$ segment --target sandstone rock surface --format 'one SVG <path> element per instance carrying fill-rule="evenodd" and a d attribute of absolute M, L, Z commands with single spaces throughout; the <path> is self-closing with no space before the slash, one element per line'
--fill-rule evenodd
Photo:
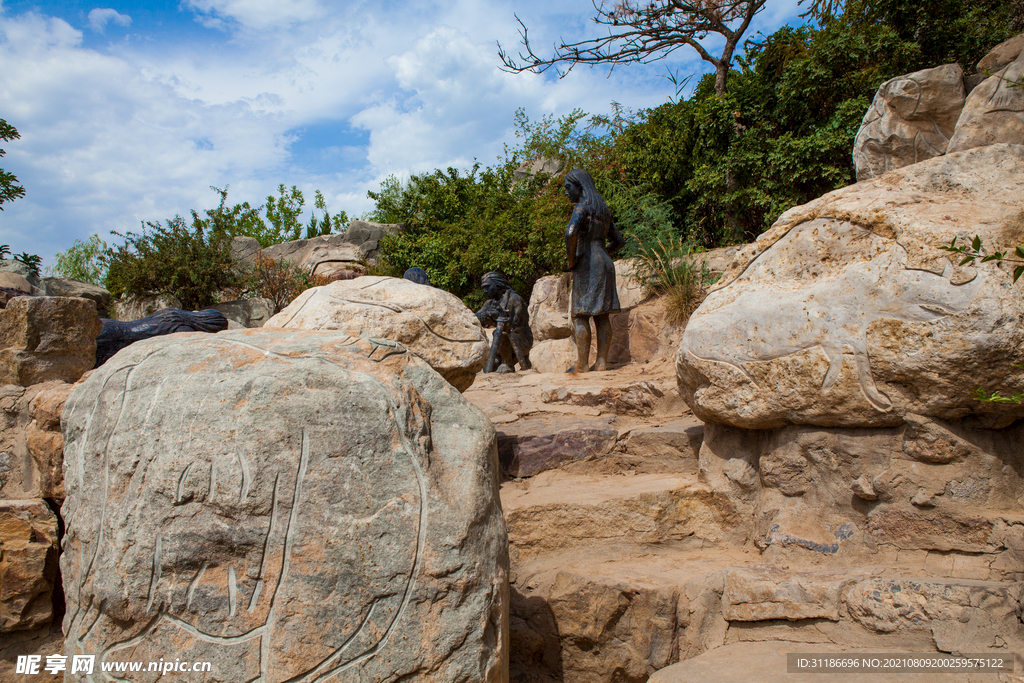
<path fill-rule="evenodd" d="M 483 366 L 489 351 L 483 329 L 476 317 L 456 296 L 442 290 L 401 279 L 375 276 L 365 276 L 351 280 L 335 282 L 308 290 L 295 299 L 290 305 L 266 322 L 264 327 L 315 330 L 339 330 L 355 336 L 362 334 L 396 341 L 423 359 L 461 392 L 467 389 Z"/>
<path fill-rule="evenodd" d="M 948 145 L 948 153 L 958 152 L 1000 143 L 1019 145 L 1024 144 L 1024 88 L 1013 86 L 1024 78 L 1024 53 L 1021 53 L 1016 59 L 985 80 L 972 91 L 967 99 Z"/>
<path fill-rule="evenodd" d="M 360 220 L 352 220 L 343 235 L 348 242 L 358 247 L 368 261 L 376 260 L 379 250 L 379 241 L 386 236 L 398 234 L 406 229 L 405 224 L 390 224 L 378 223 Z"/>
<path fill-rule="evenodd" d="M 937 247 L 979 234 L 987 248 L 1006 250 L 1024 242 L 1024 146 L 999 144 L 935 158 L 833 192 L 785 213 L 768 232 L 743 249 L 689 321 L 676 357 L 680 393 L 700 419 L 751 429 L 773 428 L 787 424 L 859 427 L 895 426 L 909 414 L 956 420 L 973 414 L 994 427 L 1006 426 L 1024 415 L 1024 408 L 983 403 L 973 400 L 972 387 L 1010 388 L 1024 385 L 1024 371 L 1010 366 L 1024 362 L 1024 304 L 1008 273 L 989 263 L 960 269 Z"/>
<path fill-rule="evenodd" d="M 270 300 L 263 298 L 249 298 L 213 304 L 208 308 L 221 312 L 228 320 L 238 323 L 241 327 L 248 328 L 260 327 L 273 316 L 274 303 Z"/>
<path fill-rule="evenodd" d="M 28 387 L 0 384 L 0 500 L 47 499 L 63 500 L 62 457 L 62 442 L 59 414 L 63 400 L 69 393 L 72 385 L 54 381 Z"/>
<path fill-rule="evenodd" d="M 212 663 L 218 680 L 312 681 L 507 681 L 507 550 L 498 492 L 494 431 L 488 421 L 421 360 L 392 341 L 325 332 L 260 328 L 211 335 L 158 337 L 132 345 L 80 383 L 64 410 L 67 532 L 62 567 L 68 603 L 66 653 L 94 652 L 104 659 L 155 660 L 172 652 Z"/>
<path fill-rule="evenodd" d="M 569 320 L 568 312 L 570 301 L 571 272 L 543 277 L 535 282 L 530 297 L 528 308 L 531 329 L 533 333 L 535 345 L 547 340 L 569 338 L 572 334 L 572 326 Z"/>
<path fill-rule="evenodd" d="M 866 180 L 896 169 L 944 154 L 964 105 L 965 95 L 962 69 L 956 64 L 947 64 L 890 79 L 880 87 L 862 122 L 855 141 L 853 155 L 858 180 Z"/>
<path fill-rule="evenodd" d="M 977 69 L 979 73 L 983 73 L 987 71 L 995 72 L 1003 68 L 1017 59 L 1024 49 L 1024 34 L 1019 34 L 1004 41 L 991 50 L 987 55 L 978 62 Z"/>
<path fill-rule="evenodd" d="M 149 316 L 159 310 L 167 308 L 181 309 L 182 304 L 175 296 L 161 294 L 160 295 L 146 296 L 127 295 L 114 300 L 108 310 L 110 314 L 110 319 L 121 321 L 135 321 Z"/>
<path fill-rule="evenodd" d="M 0 500 L 0 633 L 35 629 L 49 624 L 53 617 L 51 593 L 57 569 L 57 518 L 43 500 Z"/>
<path fill-rule="evenodd" d="M 263 256 L 277 261 L 285 260 L 310 273 L 319 265 L 326 262 L 352 262 L 362 260 L 366 254 L 357 246 L 348 241 L 345 234 L 330 234 L 307 239 L 300 239 L 266 247 L 261 252 Z"/>
<path fill-rule="evenodd" d="M 65 277 L 47 277 L 42 279 L 41 286 L 47 296 L 68 297 L 79 297 L 96 301 L 97 310 L 101 318 L 107 317 L 112 298 L 109 291 L 99 286 Z"/>
<path fill-rule="evenodd" d="M 46 297 L 20 297 L 10 301 L 5 309 L 0 312 L 0 383 L 27 386 L 53 380 L 74 382 L 95 364 L 96 336 L 100 333 L 101 325 L 94 301 L 80 298 Z"/>

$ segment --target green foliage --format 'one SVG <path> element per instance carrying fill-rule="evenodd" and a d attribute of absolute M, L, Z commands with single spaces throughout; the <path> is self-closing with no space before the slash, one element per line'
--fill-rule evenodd
<path fill-rule="evenodd" d="M 367 193 L 377 204 L 369 219 L 380 222 L 408 224 L 408 232 L 382 239 L 379 272 L 399 276 L 409 267 L 423 267 L 433 285 L 460 295 L 472 309 L 483 303 L 484 295 L 479 289 L 480 276 L 491 270 L 502 271 L 521 295 L 527 298 L 536 278 L 565 269 L 563 232 L 573 209 L 564 194 L 561 180 L 566 172 L 577 166 L 589 167 L 596 179 L 610 179 L 607 158 L 614 140 L 593 126 L 584 128 L 580 125 L 588 116 L 578 109 L 559 119 L 549 116 L 533 124 L 521 109 L 515 115 L 519 144 L 494 166 L 483 168 L 477 163 L 466 173 L 453 168 L 414 175 L 404 184 L 393 176 L 384 181 L 378 191 Z M 539 157 L 563 160 L 563 170 L 553 178 L 543 174 L 516 181 L 514 172 L 522 160 Z M 611 118 L 601 120 L 601 128 L 620 124 Z"/>
<path fill-rule="evenodd" d="M 185 309 L 200 309 L 216 301 L 217 292 L 222 289 L 240 285 L 239 276 L 233 267 L 230 251 L 230 234 L 210 227 L 213 217 L 209 210 L 205 219 L 194 212 L 191 227 L 182 216 L 177 216 L 163 223 L 148 221 L 143 224 L 141 233 L 114 234 L 125 239 L 125 243 L 108 249 L 102 258 L 108 269 L 106 281 L 108 290 L 116 297 L 125 294 L 147 295 L 154 294 L 168 294 L 177 297 Z"/>
<path fill-rule="evenodd" d="M 259 255 L 254 263 L 244 275 L 244 288 L 253 295 L 270 300 L 275 314 L 284 308 L 302 292 L 312 287 L 327 284 L 326 277 L 314 276 L 293 264 L 283 260 L 278 261 Z"/>
<path fill-rule="evenodd" d="M 702 301 L 711 278 L 706 262 L 700 259 L 691 245 L 683 242 L 681 238 L 671 238 L 659 238 L 639 245 L 633 278 L 648 293 L 657 293 L 663 296 L 666 307 L 666 316 L 669 323 L 683 326 Z"/>
<path fill-rule="evenodd" d="M 106 277 L 106 266 L 103 260 L 103 256 L 107 249 L 107 243 L 95 234 L 89 237 L 87 241 L 76 240 L 71 247 L 55 255 L 55 264 L 47 269 L 47 276 L 61 276 L 66 277 L 100 286 L 104 285 Z"/>
<path fill-rule="evenodd" d="M 724 96 L 715 95 L 713 75 L 703 77 L 689 100 L 674 101 L 644 112 L 616 138 L 615 151 L 625 182 L 671 203 L 676 223 L 687 238 L 706 247 L 753 239 L 771 225 L 785 210 L 855 181 L 850 151 L 862 117 L 879 85 L 893 76 L 954 61 L 970 67 L 994 45 L 1009 36 L 1009 12 L 1000 0 L 939 0 L 935 3 L 907 3 L 896 0 L 857 0 L 853 2 L 814 2 L 819 26 L 785 27 L 756 42 L 748 42 Z"/>
<path fill-rule="evenodd" d="M 2 204 L 6 202 L 10 202 L 25 195 L 25 191 L 24 187 L 17 184 L 18 180 L 16 176 L 0 168 L 0 211 L 4 210 Z M 20 139 L 20 135 L 14 126 L 10 125 L 6 120 L 0 118 L 0 140 L 5 141 L 9 141 L 15 139 Z M 5 151 L 0 148 L 0 157 L 5 156 Z"/>
<path fill-rule="evenodd" d="M 43 259 L 37 255 L 30 254 L 26 252 L 23 252 L 14 256 L 14 260 L 15 260 L 25 265 L 33 276 L 40 277 L 40 267 Z"/>
<path fill-rule="evenodd" d="M 279 197 L 268 196 L 266 204 L 255 207 L 246 202 L 227 207 L 228 188 L 211 187 L 221 198 L 219 207 L 205 211 L 205 218 L 199 218 L 193 210 L 193 219 L 202 221 L 204 227 L 215 233 L 225 233 L 231 236 L 246 236 L 255 238 L 262 248 L 303 237 L 308 238 L 344 231 L 350 221 L 345 211 L 331 216 L 327 208 L 325 199 L 319 190 L 315 191 L 314 208 L 323 211 L 323 216 L 319 218 L 313 212 L 305 226 L 300 220 L 305 204 L 303 193 L 294 185 L 288 191 L 283 183 L 278 186 Z M 266 219 L 260 214 L 265 211 Z"/>
<path fill-rule="evenodd" d="M 275 199 L 272 195 L 267 197 L 265 207 L 267 220 L 270 224 L 278 242 L 299 239 L 301 235 L 302 225 L 299 219 L 303 211 L 305 200 L 302 192 L 294 185 L 288 191 L 283 183 L 278 186 L 279 197 Z"/>
<path fill-rule="evenodd" d="M 938 247 L 942 250 L 961 255 L 960 266 L 972 264 L 977 260 L 982 263 L 994 261 L 1003 262 L 1014 265 L 1013 276 L 1013 282 L 1016 283 L 1024 274 L 1024 246 L 1016 246 L 1012 256 L 1007 256 L 1007 251 L 995 251 L 990 254 L 984 254 L 985 249 L 980 236 L 976 235 L 969 245 L 963 244 L 958 245 L 956 236 L 951 240 L 950 244 Z"/>

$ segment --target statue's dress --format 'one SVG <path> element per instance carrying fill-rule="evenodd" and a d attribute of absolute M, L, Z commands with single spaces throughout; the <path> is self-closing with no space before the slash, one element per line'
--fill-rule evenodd
<path fill-rule="evenodd" d="M 617 228 L 610 219 L 597 218 L 580 203 L 576 206 L 566 232 L 567 244 L 575 235 L 576 263 L 572 270 L 573 275 L 572 290 L 572 316 L 593 316 L 620 311 L 620 303 L 617 295 L 614 264 L 604 246 L 609 235 L 615 244 L 622 245 L 623 239 Z"/>

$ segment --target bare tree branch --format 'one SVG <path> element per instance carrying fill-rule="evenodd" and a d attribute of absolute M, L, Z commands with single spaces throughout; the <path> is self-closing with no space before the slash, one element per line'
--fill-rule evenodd
<path fill-rule="evenodd" d="M 615 0 L 610 5 L 604 0 L 600 5 L 594 2 L 595 14 L 592 21 L 608 28 L 605 36 L 567 43 L 562 39 L 554 48 L 554 57 L 538 56 L 530 42 L 527 28 L 519 17 L 521 43 L 524 49 L 514 58 L 498 44 L 498 53 L 505 71 L 516 73 L 527 71 L 541 73 L 554 66 L 562 78 L 578 63 L 612 65 L 634 63 L 646 64 L 663 59 L 677 50 L 689 46 L 703 59 L 716 67 L 716 93 L 724 94 L 728 72 L 737 45 L 756 14 L 762 10 L 768 0 Z M 726 42 L 721 54 L 717 57 L 708 52 L 700 42 L 713 33 L 722 36 Z M 558 64 L 569 64 L 565 71 L 557 70 Z"/>

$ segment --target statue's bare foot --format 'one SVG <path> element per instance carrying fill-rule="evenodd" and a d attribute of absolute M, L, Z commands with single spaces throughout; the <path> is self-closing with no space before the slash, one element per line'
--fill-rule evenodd
<path fill-rule="evenodd" d="M 496 372 L 500 374 L 508 374 L 514 372 L 507 364 L 503 363 L 497 368 Z"/>
<path fill-rule="evenodd" d="M 605 361 L 601 360 L 597 360 L 593 366 L 590 369 L 594 371 L 603 371 L 607 370 L 607 365 Z"/>
<path fill-rule="evenodd" d="M 570 370 L 574 373 L 584 373 L 589 371 L 589 369 L 585 363 L 578 363 Z"/>

